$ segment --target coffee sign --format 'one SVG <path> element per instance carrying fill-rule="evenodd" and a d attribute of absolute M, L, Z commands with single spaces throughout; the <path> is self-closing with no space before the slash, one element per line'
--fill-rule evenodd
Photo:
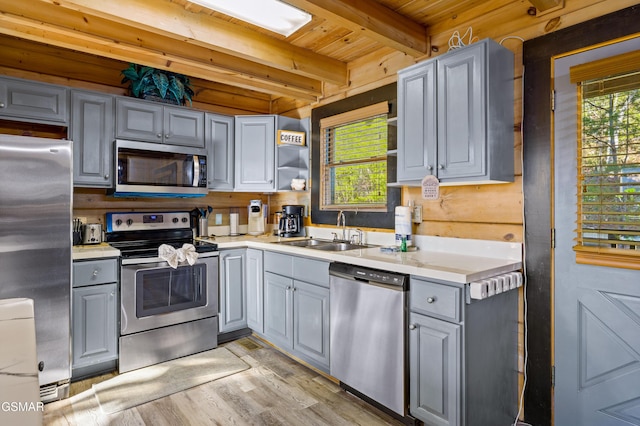
<path fill-rule="evenodd" d="M 305 144 L 305 139 L 306 133 L 304 132 L 285 130 L 278 130 L 277 134 L 278 136 L 278 144 L 284 144 L 304 146 Z"/>

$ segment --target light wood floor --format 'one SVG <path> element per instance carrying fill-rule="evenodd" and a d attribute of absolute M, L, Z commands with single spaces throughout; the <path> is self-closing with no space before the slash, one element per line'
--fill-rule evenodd
<path fill-rule="evenodd" d="M 151 425 L 155 426 L 212 425 L 402 425 L 398 421 L 344 391 L 336 384 L 322 375 L 302 365 L 253 337 L 249 337 L 222 345 L 240 357 L 252 367 L 242 372 L 114 414 L 106 415 L 102 413 L 91 388 L 92 383 L 112 377 L 108 374 L 95 379 L 71 384 L 71 398 L 45 405 L 44 425 L 76 425 L 80 426 L 97 425 Z"/>

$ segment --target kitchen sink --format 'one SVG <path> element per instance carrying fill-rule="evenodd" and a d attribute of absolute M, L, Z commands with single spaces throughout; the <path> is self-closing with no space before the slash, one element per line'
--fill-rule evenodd
<path fill-rule="evenodd" d="M 320 245 L 309 247 L 318 250 L 333 251 L 343 251 L 373 247 L 373 246 L 361 244 L 355 244 L 343 242 L 329 242 L 331 243 Z"/>
<path fill-rule="evenodd" d="M 310 239 L 305 240 L 285 241 L 278 242 L 277 244 L 287 245 L 301 247 L 314 247 L 319 245 L 332 244 L 334 242 L 330 240 Z"/>
<path fill-rule="evenodd" d="M 276 243 L 278 244 L 300 247 L 305 247 L 313 249 L 329 251 L 342 251 L 374 247 L 370 245 L 366 245 L 354 244 L 346 242 L 338 242 L 330 240 L 314 239 L 305 239 L 307 240 L 283 241 Z"/>

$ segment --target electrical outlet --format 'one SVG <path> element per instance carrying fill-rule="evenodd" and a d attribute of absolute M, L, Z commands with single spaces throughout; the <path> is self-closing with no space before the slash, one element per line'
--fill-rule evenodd
<path fill-rule="evenodd" d="M 418 205 L 420 206 L 414 206 L 413 209 L 413 215 L 412 213 L 413 223 L 417 224 L 422 223 L 422 206 Z"/>
<path fill-rule="evenodd" d="M 215 225 L 221 225 L 222 223 L 222 214 L 220 213 L 216 213 L 215 216 Z"/>

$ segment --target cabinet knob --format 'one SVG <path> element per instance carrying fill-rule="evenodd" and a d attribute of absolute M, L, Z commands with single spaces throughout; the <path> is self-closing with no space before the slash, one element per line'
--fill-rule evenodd
<path fill-rule="evenodd" d="M 288 291 L 292 289 L 292 287 L 291 286 L 287 286 L 286 289 Z"/>
<path fill-rule="evenodd" d="M 444 170 L 444 165 L 443 164 L 439 164 L 438 167 L 438 169 L 442 170 L 443 168 Z"/>
<path fill-rule="evenodd" d="M 428 164 L 427 168 L 430 172 L 431 171 L 433 170 L 433 166 L 429 165 Z"/>
<path fill-rule="evenodd" d="M 0 102 L 0 108 L 5 108 L 5 106 L 6 106 L 4 102 Z"/>
<path fill-rule="evenodd" d="M 171 135 L 170 134 L 166 134 L 165 137 L 167 139 L 169 139 Z"/>
<path fill-rule="evenodd" d="M 162 139 L 162 133 L 157 133 L 156 137 L 160 139 L 161 137 Z"/>
<path fill-rule="evenodd" d="M 93 277 L 97 277 L 99 272 L 97 269 L 95 270 L 94 270 L 92 275 Z"/>
<path fill-rule="evenodd" d="M 115 295 L 114 291 L 113 293 L 112 291 L 110 294 L 110 297 L 114 297 Z"/>
<path fill-rule="evenodd" d="M 104 177 L 105 180 L 108 180 L 109 178 L 109 174 L 105 174 Z"/>
<path fill-rule="evenodd" d="M 427 299 L 427 303 L 431 304 L 435 302 L 436 300 L 436 298 L 434 297 L 428 297 Z"/>
<path fill-rule="evenodd" d="M 273 181 L 274 180 L 270 179 L 268 181 L 269 184 L 273 183 Z"/>
<path fill-rule="evenodd" d="M 412 330 L 416 329 L 416 325 L 414 324 L 410 324 L 409 327 L 410 330 Z"/>

